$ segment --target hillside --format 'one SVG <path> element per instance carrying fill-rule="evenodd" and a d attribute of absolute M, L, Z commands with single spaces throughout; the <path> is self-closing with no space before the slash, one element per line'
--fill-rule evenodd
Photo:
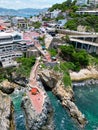
<path fill-rule="evenodd" d="M 47 8 L 39 9 L 29 8 L 14 10 L 16 9 L 12 9 L 0 8 L 0 15 L 5 15 L 16 16 L 14 15 L 19 16 L 26 16 L 24 17 L 29 16 L 30 16 L 33 15 L 31 16 L 36 15 L 47 10 Z"/>
<path fill-rule="evenodd" d="M 79 8 L 76 6 L 76 0 L 72 1 L 74 0 L 68 0 L 60 4 L 56 4 L 58 3 L 54 4 L 51 8 L 49 8 L 50 13 L 51 12 L 56 9 L 59 9 L 63 12 L 67 10 L 71 10 L 75 11 Z"/>

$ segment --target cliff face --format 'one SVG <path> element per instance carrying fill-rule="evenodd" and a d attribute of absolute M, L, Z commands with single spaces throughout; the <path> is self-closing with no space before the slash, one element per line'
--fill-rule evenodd
<path fill-rule="evenodd" d="M 70 72 L 70 76 L 72 81 L 81 81 L 89 79 L 98 79 L 98 72 L 95 68 L 91 67 L 87 68 L 89 69 L 83 69 L 78 72 Z"/>
<path fill-rule="evenodd" d="M 79 110 L 75 104 L 72 100 L 73 100 L 74 93 L 72 89 L 72 87 L 68 86 L 69 87 L 65 87 L 62 81 L 62 79 L 61 81 L 63 75 L 61 73 L 52 71 L 53 70 L 42 70 L 44 71 L 40 71 L 39 74 L 40 77 L 42 82 L 44 83 L 42 84 L 46 84 L 49 88 L 51 88 L 54 94 L 60 99 L 63 106 L 69 110 L 70 114 L 73 118 L 77 120 L 77 121 L 80 125 L 82 127 L 87 123 L 85 118 Z"/>
<path fill-rule="evenodd" d="M 13 107 L 12 102 L 9 96 L 5 94 L 3 94 L 0 90 L 0 129 L 3 130 L 15 130 L 14 124 L 13 121 L 13 115 L 12 117 L 13 113 Z"/>

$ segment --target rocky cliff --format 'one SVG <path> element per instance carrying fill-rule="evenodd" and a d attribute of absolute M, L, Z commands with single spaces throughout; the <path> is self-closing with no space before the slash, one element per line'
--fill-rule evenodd
<path fill-rule="evenodd" d="M 70 76 L 72 81 L 81 81 L 89 79 L 98 79 L 98 72 L 96 68 L 92 67 L 88 67 L 87 69 L 82 69 L 78 72 L 70 72 Z"/>
<path fill-rule="evenodd" d="M 45 97 L 46 97 L 44 101 L 42 112 L 39 114 L 35 111 L 32 105 L 29 97 L 27 93 L 26 94 L 23 98 L 22 101 L 22 107 L 24 111 L 26 119 L 26 122 L 27 130 L 54 130 L 53 114 L 53 110 L 48 97 L 46 93 L 46 92 L 43 93 L 45 93 Z M 40 82 L 41 88 L 42 89 L 44 90 L 42 91 L 45 91 L 43 87 L 41 83 Z"/>
<path fill-rule="evenodd" d="M 63 75 L 61 73 L 52 71 L 53 70 L 47 70 L 43 69 L 45 70 L 39 71 L 39 75 L 41 80 L 43 84 L 47 85 L 48 87 L 52 89 L 53 93 L 60 99 L 63 106 L 69 110 L 71 116 L 79 123 L 82 128 L 87 122 L 84 116 L 79 110 L 75 104 L 72 100 L 73 100 L 74 93 L 72 89 L 73 88 L 69 86 L 65 87 L 63 81 L 62 83 L 62 79 L 61 81 Z"/>
<path fill-rule="evenodd" d="M 3 130 L 15 130 L 14 124 L 13 121 L 13 107 L 12 102 L 9 96 L 5 94 L 0 91 L 0 129 Z"/>

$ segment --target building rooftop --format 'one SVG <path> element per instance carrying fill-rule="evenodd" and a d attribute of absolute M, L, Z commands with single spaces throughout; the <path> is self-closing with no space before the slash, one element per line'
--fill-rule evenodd
<path fill-rule="evenodd" d="M 13 37 L 17 35 L 21 35 L 22 37 L 22 34 L 18 32 L 12 31 L 14 32 L 0 32 L 0 37 L 4 38 L 5 37 L 9 38 L 7 37 Z"/>

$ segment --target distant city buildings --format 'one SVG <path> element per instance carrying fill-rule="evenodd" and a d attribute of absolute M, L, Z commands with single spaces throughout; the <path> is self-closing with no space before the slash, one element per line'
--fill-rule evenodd
<path fill-rule="evenodd" d="M 86 5 L 87 4 L 87 0 L 77 0 L 77 3 L 75 4 L 82 6 L 82 5 Z"/>
<path fill-rule="evenodd" d="M 57 10 L 59 9 L 52 11 L 53 12 L 47 11 L 45 14 L 44 12 L 44 17 L 47 18 L 57 18 L 61 11 L 62 10 Z"/>
<path fill-rule="evenodd" d="M 29 23 L 36 22 L 42 22 L 42 16 L 41 15 L 39 16 L 31 16 L 33 17 L 29 19 Z"/>
<path fill-rule="evenodd" d="M 92 5 L 96 6 L 98 4 L 98 0 L 77 0 L 77 5 L 81 6 L 84 5 Z"/>
<path fill-rule="evenodd" d="M 9 20 L 4 19 L 0 19 L 0 26 L 4 26 L 8 28 L 12 27 L 11 26 L 11 21 Z"/>
<path fill-rule="evenodd" d="M 98 4 L 98 0 L 89 0 L 89 4 L 97 5 Z"/>
<path fill-rule="evenodd" d="M 28 28 L 28 23 L 24 17 L 13 17 L 12 22 L 12 23 L 22 29 L 24 29 Z"/>

